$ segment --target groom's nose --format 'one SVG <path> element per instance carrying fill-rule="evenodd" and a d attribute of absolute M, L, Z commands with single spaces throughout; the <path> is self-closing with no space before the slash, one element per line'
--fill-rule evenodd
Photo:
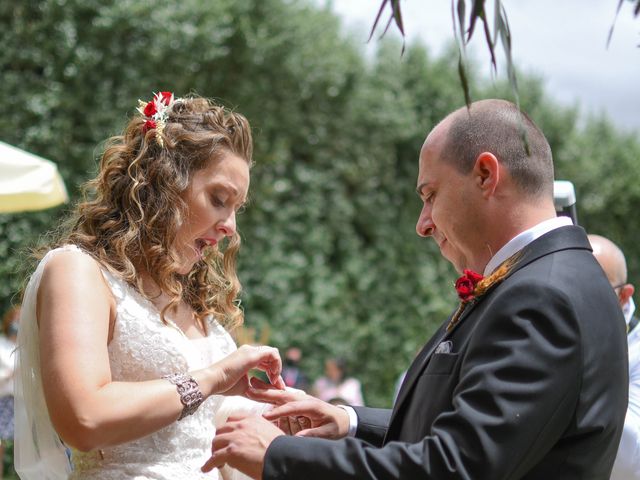
<path fill-rule="evenodd" d="M 427 237 L 433 235 L 435 227 L 431 217 L 431 205 L 424 201 L 416 226 L 416 231 L 419 236 L 423 237 Z"/>

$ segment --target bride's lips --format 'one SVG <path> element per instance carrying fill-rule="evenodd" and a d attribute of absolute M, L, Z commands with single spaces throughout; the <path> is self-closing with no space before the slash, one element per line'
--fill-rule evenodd
<path fill-rule="evenodd" d="M 218 243 L 218 240 L 214 238 L 210 237 L 207 237 L 200 239 L 203 240 L 208 246 L 213 247 Z"/>
<path fill-rule="evenodd" d="M 199 238 L 195 240 L 196 251 L 201 259 L 203 254 L 204 249 L 210 247 L 214 247 L 218 243 L 217 239 L 209 237 L 205 237 L 203 238 Z"/>

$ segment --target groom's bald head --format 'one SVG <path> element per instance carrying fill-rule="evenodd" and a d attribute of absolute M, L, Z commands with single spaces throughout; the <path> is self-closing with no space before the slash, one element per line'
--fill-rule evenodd
<path fill-rule="evenodd" d="M 554 173 L 551 149 L 544 135 L 526 113 L 520 111 L 516 105 L 504 100 L 491 99 L 474 102 L 470 108 L 463 107 L 450 114 L 442 123 L 447 123 L 441 158 L 454 166 L 463 174 L 469 173 L 473 167 L 478 156 L 484 152 L 492 153 L 506 168 L 519 190 L 527 196 L 536 197 L 544 196 L 552 198 Z"/>

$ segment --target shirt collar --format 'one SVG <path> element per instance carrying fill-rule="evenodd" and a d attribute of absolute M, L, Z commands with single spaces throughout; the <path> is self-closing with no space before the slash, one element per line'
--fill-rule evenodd
<path fill-rule="evenodd" d="M 532 227 L 522 232 L 513 238 L 502 247 L 490 260 L 487 264 L 484 270 L 484 276 L 490 275 L 500 264 L 538 238 L 547 233 L 558 228 L 565 226 L 573 225 L 571 218 L 564 216 L 559 216 L 543 221 Z"/>

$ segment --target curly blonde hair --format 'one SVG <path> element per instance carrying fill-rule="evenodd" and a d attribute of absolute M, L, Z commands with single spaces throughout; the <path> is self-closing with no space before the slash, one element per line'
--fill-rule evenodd
<path fill-rule="evenodd" d="M 74 244 L 91 255 L 103 266 L 119 276 L 150 300 L 142 285 L 141 268 L 171 300 L 161 311 L 161 318 L 165 321 L 165 313 L 183 300 L 192 307 L 201 322 L 211 314 L 230 331 L 243 323 L 243 315 L 238 298 L 241 288 L 236 272 L 236 258 L 241 239 L 235 232 L 223 250 L 212 248 L 185 276 L 178 273 L 180 259 L 174 240 L 187 215 L 184 195 L 195 172 L 207 166 L 208 162 L 230 152 L 252 164 L 252 138 L 249 124 L 245 117 L 203 97 L 177 98 L 169 110 L 165 128 L 160 132 L 153 129 L 144 131 L 145 118 L 138 115 L 131 119 L 122 134 L 107 140 L 97 176 L 83 186 L 84 199 L 76 207 L 66 234 L 62 235 L 57 244 Z"/>

